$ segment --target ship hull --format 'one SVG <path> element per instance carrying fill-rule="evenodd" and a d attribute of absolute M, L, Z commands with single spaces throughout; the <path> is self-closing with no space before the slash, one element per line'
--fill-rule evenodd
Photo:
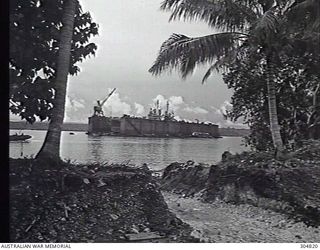
<path fill-rule="evenodd" d="M 203 138 L 220 138 L 218 125 L 201 123 L 194 123 L 190 122 L 178 121 L 154 120 L 145 118 L 133 117 L 124 115 L 123 117 L 119 118 L 114 118 L 100 117 L 98 118 L 93 116 L 89 118 L 89 128 L 88 135 L 114 135 L 125 136 L 148 137 L 155 137 L 166 138 L 170 137 L 185 138 L 190 138 L 195 132 L 206 135 L 206 137 L 200 137 Z"/>

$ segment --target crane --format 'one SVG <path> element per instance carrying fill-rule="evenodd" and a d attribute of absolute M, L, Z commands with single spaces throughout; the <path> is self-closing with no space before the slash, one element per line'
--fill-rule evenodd
<path fill-rule="evenodd" d="M 102 108 L 105 103 L 115 91 L 116 89 L 115 87 L 107 96 L 103 101 L 97 100 L 97 106 L 94 106 L 94 115 L 100 116 L 104 116 L 104 114 Z"/>

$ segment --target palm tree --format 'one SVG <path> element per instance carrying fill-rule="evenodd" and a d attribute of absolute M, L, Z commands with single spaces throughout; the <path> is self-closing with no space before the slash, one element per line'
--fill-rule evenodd
<path fill-rule="evenodd" d="M 57 68 L 55 82 L 55 95 L 54 106 L 51 117 L 48 130 L 46 135 L 45 140 L 36 158 L 39 159 L 50 159 L 56 161 L 60 160 L 59 152 L 60 148 L 61 128 L 63 123 L 65 110 L 65 102 L 67 86 L 68 75 L 70 64 L 71 48 L 71 44 L 74 28 L 74 20 L 78 3 L 78 0 L 67 0 L 65 4 L 62 20 L 63 27 L 62 27 L 61 31 L 58 56 L 57 63 Z"/>
<path fill-rule="evenodd" d="M 283 30 L 286 20 L 286 14 L 290 11 L 295 1 L 277 0 L 165 0 L 161 6 L 161 10 L 171 11 L 170 21 L 175 19 L 194 20 L 201 20 L 206 22 L 209 26 L 223 32 L 216 33 L 201 37 L 192 38 L 178 34 L 174 34 L 166 41 L 162 45 L 158 56 L 152 67 L 148 71 L 157 76 L 166 70 L 177 69 L 185 79 L 191 73 L 197 65 L 210 63 L 212 64 L 203 78 L 203 82 L 207 80 L 213 70 L 217 70 L 226 67 L 235 60 L 247 57 L 254 58 L 254 55 L 258 53 L 263 55 L 267 64 L 265 72 L 268 92 L 268 97 L 270 128 L 274 146 L 279 155 L 283 152 L 283 142 L 280 133 L 280 128 L 277 113 L 275 77 L 274 60 L 279 60 L 278 53 L 287 42 L 287 37 Z"/>

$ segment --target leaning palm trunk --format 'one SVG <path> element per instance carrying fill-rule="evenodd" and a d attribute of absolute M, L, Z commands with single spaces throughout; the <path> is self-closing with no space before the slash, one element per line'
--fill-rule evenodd
<path fill-rule="evenodd" d="M 60 148 L 61 129 L 63 122 L 64 118 L 65 106 L 65 102 L 67 86 L 68 75 L 70 62 L 71 50 L 71 42 L 73 34 L 74 22 L 75 13 L 76 13 L 77 0 L 67 0 L 65 7 L 63 16 L 62 20 L 63 26 L 61 32 L 57 65 L 56 77 L 55 82 L 55 95 L 54 106 L 48 130 L 43 144 L 37 156 L 37 159 L 41 158 L 50 159 L 58 161 L 60 160 L 59 152 Z"/>
<path fill-rule="evenodd" d="M 283 152 L 283 143 L 280 132 L 280 128 L 278 120 L 277 110 L 276 95 L 275 83 L 273 79 L 273 74 L 271 58 L 269 55 L 267 59 L 266 72 L 267 83 L 268 101 L 269 115 L 270 125 L 270 129 L 274 146 L 276 151 L 276 156 L 280 156 Z"/>
<path fill-rule="evenodd" d="M 312 112 L 309 117 L 307 122 L 308 126 L 309 134 L 309 138 L 314 139 L 318 138 L 317 137 L 316 132 L 317 128 L 316 127 L 318 123 L 319 125 L 320 119 L 320 106 L 318 103 L 318 94 L 320 90 L 320 83 L 318 83 L 313 93 L 313 99 Z"/>

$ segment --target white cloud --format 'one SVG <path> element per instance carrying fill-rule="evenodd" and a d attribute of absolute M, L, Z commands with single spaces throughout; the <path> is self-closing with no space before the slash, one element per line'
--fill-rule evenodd
<path fill-rule="evenodd" d="M 209 111 L 203 108 L 199 107 L 192 107 L 188 106 L 182 110 L 184 110 L 184 111 L 197 114 L 208 114 L 209 112 Z"/>
<path fill-rule="evenodd" d="M 68 95 L 66 99 L 65 117 L 64 120 L 66 122 L 87 122 L 87 116 L 88 116 L 86 112 L 86 105 L 84 100 L 76 97 L 77 96 L 70 96 Z"/>
<path fill-rule="evenodd" d="M 120 94 L 115 92 L 112 96 L 109 97 L 109 98 L 104 105 L 103 109 L 106 116 L 112 115 L 113 116 L 120 116 L 120 117 L 124 114 L 131 114 L 132 109 L 131 106 L 131 105 L 124 101 L 123 100 L 120 96 Z"/>
<path fill-rule="evenodd" d="M 155 106 L 157 101 L 159 101 L 159 104 L 161 108 L 165 107 L 167 100 L 163 95 L 160 94 L 158 95 L 152 100 L 154 102 L 150 105 L 153 107 Z"/>
<path fill-rule="evenodd" d="M 184 107 L 185 103 L 182 96 L 170 96 L 169 98 L 165 98 L 163 95 L 159 94 L 152 100 L 153 102 L 150 107 L 154 107 L 158 99 L 159 103 L 159 105 L 162 110 L 166 110 L 166 106 L 168 101 L 169 101 L 169 111 L 171 111 L 171 110 L 175 112 L 179 110 L 183 105 Z"/>
<path fill-rule="evenodd" d="M 220 112 L 223 112 L 221 113 L 226 114 L 227 112 L 228 111 L 232 108 L 232 104 L 227 100 L 226 99 L 220 107 Z"/>
<path fill-rule="evenodd" d="M 78 100 L 69 96 L 68 96 L 66 100 L 66 108 L 70 110 L 77 110 L 85 108 L 84 102 L 86 102 L 82 99 L 80 99 Z"/>
<path fill-rule="evenodd" d="M 210 106 L 210 108 L 214 110 L 214 114 L 221 115 L 222 115 L 222 114 L 221 110 L 213 106 Z"/>
<path fill-rule="evenodd" d="M 181 116 L 175 115 L 175 119 L 178 121 L 182 121 L 183 120 L 179 117 Z"/>
<path fill-rule="evenodd" d="M 171 105 L 176 106 L 184 104 L 184 101 L 182 96 L 171 96 L 170 98 L 169 96 L 169 101 Z"/>
<path fill-rule="evenodd" d="M 135 102 L 134 105 L 135 111 L 135 115 L 140 116 L 144 116 L 145 114 L 145 110 L 144 106 L 140 104 Z"/>

